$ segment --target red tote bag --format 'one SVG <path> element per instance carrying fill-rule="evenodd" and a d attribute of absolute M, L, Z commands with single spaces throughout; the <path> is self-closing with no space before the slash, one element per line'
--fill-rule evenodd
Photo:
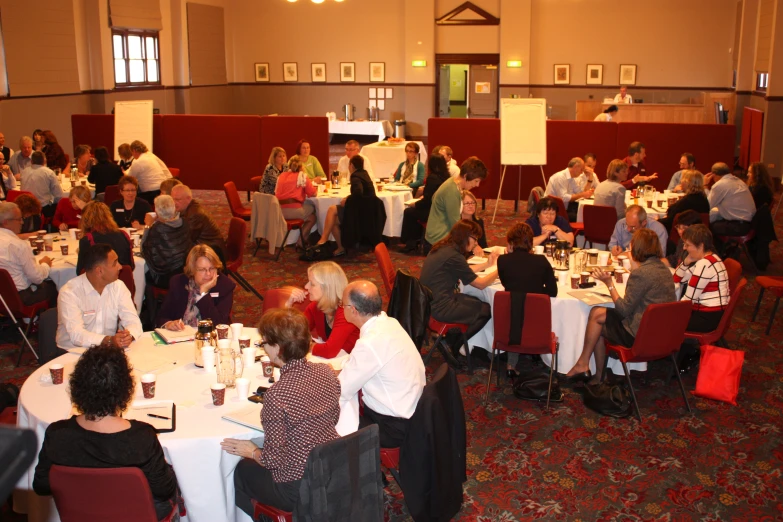
<path fill-rule="evenodd" d="M 735 406 L 737 405 L 736 399 L 738 395 L 741 373 L 745 355 L 744 351 L 731 350 L 715 346 L 701 346 L 700 366 L 695 389 L 692 394 L 696 396 L 727 402 Z"/>

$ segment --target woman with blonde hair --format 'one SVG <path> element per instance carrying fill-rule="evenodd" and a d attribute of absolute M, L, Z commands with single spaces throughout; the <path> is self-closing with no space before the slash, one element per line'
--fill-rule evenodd
<path fill-rule="evenodd" d="M 313 355 L 328 358 L 334 358 L 343 352 L 350 353 L 359 337 L 359 331 L 357 327 L 346 321 L 341 301 L 341 296 L 348 283 L 347 277 L 339 265 L 331 261 L 326 261 L 312 264 L 308 269 L 308 281 L 304 290 L 294 289 L 285 307 L 290 307 L 295 303 L 302 302 L 309 296 L 310 302 L 305 310 L 310 329 L 319 340 L 312 348 Z"/>
<path fill-rule="evenodd" d="M 79 242 L 79 253 L 77 262 L 76 273 L 81 274 L 86 253 L 91 246 L 97 243 L 104 243 L 110 245 L 118 257 L 119 264 L 130 266 L 132 270 L 135 266 L 131 239 L 125 231 L 118 228 L 107 205 L 101 202 L 93 201 L 84 207 L 79 227 L 84 231 L 84 235 Z"/>
<path fill-rule="evenodd" d="M 223 266 L 215 251 L 205 244 L 198 244 L 192 248 L 188 254 L 183 273 L 171 278 L 168 292 L 155 320 L 156 326 L 175 331 L 183 330 L 185 325 L 196 327 L 201 319 L 211 319 L 214 324 L 229 324 L 233 301 L 233 294 L 236 284 L 227 276 L 221 273 Z"/>
<path fill-rule="evenodd" d="M 263 193 L 274 195 L 279 175 L 288 170 L 287 159 L 285 150 L 281 147 L 273 147 L 259 187 L 259 191 Z"/>
<path fill-rule="evenodd" d="M 58 202 L 52 221 L 53 226 L 61 230 L 66 231 L 70 228 L 77 228 L 82 215 L 81 212 L 91 200 L 90 190 L 83 186 L 75 186 L 70 191 L 69 198 L 63 198 Z"/>
<path fill-rule="evenodd" d="M 277 179 L 275 190 L 275 194 L 278 199 L 284 219 L 299 219 L 304 220 L 299 241 L 302 248 L 306 248 L 306 242 L 312 227 L 316 223 L 315 209 L 311 202 L 306 199 L 317 194 L 317 188 L 309 177 L 299 156 L 295 154 L 288 162 L 288 170 L 280 173 Z"/>
<path fill-rule="evenodd" d="M 594 205 L 611 206 L 615 208 L 617 213 L 617 220 L 622 219 L 625 215 L 626 207 L 625 200 L 626 188 L 621 184 L 627 179 L 628 173 L 628 166 L 623 160 L 615 159 L 609 163 L 607 170 L 607 179 L 599 184 L 594 193 Z"/>
<path fill-rule="evenodd" d="M 686 194 L 678 202 L 668 208 L 666 217 L 659 220 L 670 234 L 675 217 L 679 214 L 687 210 L 692 210 L 696 212 L 709 214 L 710 210 L 710 205 L 707 197 L 704 191 L 704 177 L 702 173 L 696 170 L 684 170 L 681 179 L 682 190 Z"/>

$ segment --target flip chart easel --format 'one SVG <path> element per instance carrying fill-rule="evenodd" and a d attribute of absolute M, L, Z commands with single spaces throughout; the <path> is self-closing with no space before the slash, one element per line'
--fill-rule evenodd
<path fill-rule="evenodd" d="M 114 113 L 115 146 L 114 155 L 118 160 L 116 147 L 123 143 L 131 144 L 133 140 L 138 140 L 145 144 L 151 152 L 153 148 L 153 100 L 138 100 L 134 101 L 119 101 L 115 102 Z"/>

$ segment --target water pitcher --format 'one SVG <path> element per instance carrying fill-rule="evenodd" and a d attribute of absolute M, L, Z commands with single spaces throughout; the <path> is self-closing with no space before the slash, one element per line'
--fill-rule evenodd
<path fill-rule="evenodd" d="M 234 350 L 229 347 L 218 348 L 216 362 L 217 382 L 225 384 L 227 388 L 231 388 L 235 386 L 236 379 L 242 376 L 243 370 L 243 364 L 240 352 Z"/>

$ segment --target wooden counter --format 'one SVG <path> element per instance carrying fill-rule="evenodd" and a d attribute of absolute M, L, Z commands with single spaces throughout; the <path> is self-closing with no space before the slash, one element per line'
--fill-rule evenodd
<path fill-rule="evenodd" d="M 729 119 L 733 118 L 735 99 L 733 93 L 702 93 L 692 104 L 660 104 L 650 103 L 628 104 L 618 104 L 619 110 L 612 120 L 618 122 L 673 123 L 715 123 L 714 110 L 714 101 L 722 102 L 725 110 L 729 110 Z M 576 105 L 576 121 L 592 121 L 595 117 L 612 104 L 594 100 L 577 100 Z M 707 100 L 706 104 L 701 100 Z"/>

